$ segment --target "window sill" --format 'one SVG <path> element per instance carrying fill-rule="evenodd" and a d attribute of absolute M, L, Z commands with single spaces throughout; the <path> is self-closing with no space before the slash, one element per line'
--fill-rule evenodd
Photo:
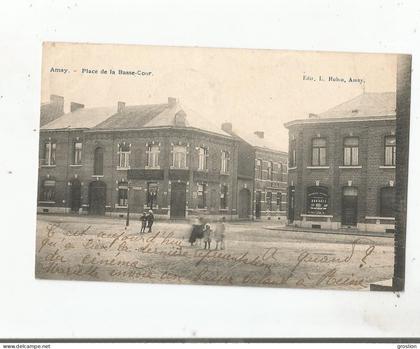
<path fill-rule="evenodd" d="M 117 171 L 121 170 L 122 171 L 128 170 L 131 168 L 129 167 L 123 167 L 117 166 L 116 170 L 117 168 Z"/>
<path fill-rule="evenodd" d="M 328 169 L 331 167 L 329 166 L 308 166 L 305 168 L 310 169 Z"/>
<path fill-rule="evenodd" d="M 306 214 L 301 214 L 302 217 L 315 218 L 321 217 L 321 218 L 325 217 L 323 218 L 333 218 L 333 215 L 322 215 Z"/>
<path fill-rule="evenodd" d="M 180 168 L 174 166 L 170 166 L 170 169 L 179 170 L 188 170 L 188 167 Z"/>
<path fill-rule="evenodd" d="M 38 204 L 54 204 L 57 202 L 53 201 L 38 201 Z"/>
<path fill-rule="evenodd" d="M 395 217 L 382 217 L 370 216 L 366 216 L 365 219 L 368 220 L 386 220 L 395 221 Z"/>
<path fill-rule="evenodd" d="M 120 209 L 127 209 L 128 207 L 128 205 L 121 205 L 115 204 L 115 208 Z"/>
<path fill-rule="evenodd" d="M 297 166 L 293 166 L 295 167 L 290 167 L 289 166 L 288 171 L 292 170 L 296 170 L 297 168 Z"/>
<path fill-rule="evenodd" d="M 208 169 L 197 169 L 197 172 L 206 173 L 210 172 L 209 171 Z"/>
<path fill-rule="evenodd" d="M 68 166 L 71 166 L 69 167 L 78 168 L 83 166 L 80 164 L 72 164 Z"/>
<path fill-rule="evenodd" d="M 160 166 L 145 166 L 145 169 L 160 169 Z"/>
<path fill-rule="evenodd" d="M 381 169 L 394 169 L 397 167 L 394 165 L 383 165 L 378 167 Z"/>
<path fill-rule="evenodd" d="M 339 166 L 340 169 L 360 169 L 363 167 L 360 165 L 351 165 L 347 166 Z"/>
<path fill-rule="evenodd" d="M 55 165 L 42 165 L 39 167 L 44 168 L 53 168 L 57 166 Z"/>
<path fill-rule="evenodd" d="M 93 175 L 90 177 L 95 178 L 102 178 L 105 176 L 103 175 Z"/>
<path fill-rule="evenodd" d="M 230 175 L 230 172 L 222 172 L 221 170 L 220 175 Z"/>

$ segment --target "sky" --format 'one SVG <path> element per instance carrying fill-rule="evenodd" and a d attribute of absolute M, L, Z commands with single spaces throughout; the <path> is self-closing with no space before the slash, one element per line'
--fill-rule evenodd
<path fill-rule="evenodd" d="M 65 100 L 65 111 L 69 110 L 70 101 L 81 103 L 86 107 L 117 106 L 117 101 L 123 101 L 128 105 L 166 103 L 169 96 L 177 98 L 181 104 L 196 111 L 216 125 L 226 122 L 232 122 L 234 130 L 245 132 L 264 131 L 266 137 L 281 150 L 287 150 L 288 133 L 283 124 L 291 120 L 307 118 L 309 113 L 319 113 L 366 92 L 381 92 L 396 91 L 396 68 L 397 56 L 392 54 L 376 54 L 234 49 L 171 47 L 99 44 L 45 43 L 43 53 L 41 102 L 48 102 L 50 94 L 62 95 Z M 119 70 L 147 73 L 132 75 L 118 74 Z M 345 81 L 329 81 L 329 77 L 341 79 Z M 350 78 L 363 81 L 350 82 Z M 115 75 L 110 74 L 111 69 L 115 71 Z M 101 74 L 103 68 L 107 73 Z"/>

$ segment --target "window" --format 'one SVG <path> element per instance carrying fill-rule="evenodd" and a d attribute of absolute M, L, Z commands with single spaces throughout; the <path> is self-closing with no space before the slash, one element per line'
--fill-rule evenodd
<path fill-rule="evenodd" d="M 278 167 L 278 171 L 277 175 L 278 181 L 282 182 L 283 180 L 283 164 L 281 163 L 279 163 Z"/>
<path fill-rule="evenodd" d="M 130 146 L 124 143 L 119 145 L 119 167 L 122 168 L 129 168 L 129 166 Z"/>
<path fill-rule="evenodd" d="M 220 209 L 226 209 L 227 207 L 227 202 L 228 190 L 228 186 L 226 185 L 222 185 L 221 187 L 220 204 Z"/>
<path fill-rule="evenodd" d="M 255 175 L 257 179 L 262 179 L 262 160 L 260 159 L 256 159 L 256 173 Z"/>
<path fill-rule="evenodd" d="M 348 137 L 344 139 L 344 166 L 355 166 L 359 165 L 359 160 L 358 156 L 359 152 L 359 138 L 357 137 Z"/>
<path fill-rule="evenodd" d="M 156 208 L 157 204 L 158 188 L 158 184 L 155 182 L 149 182 L 147 185 L 147 206 L 151 209 Z"/>
<path fill-rule="evenodd" d="M 207 185 L 203 183 L 199 184 L 198 183 L 197 198 L 197 207 L 202 209 L 205 208 L 206 208 L 206 189 Z"/>
<path fill-rule="evenodd" d="M 56 182 L 57 181 L 48 179 L 43 181 L 41 199 L 43 201 L 48 201 L 53 202 L 54 200 L 55 194 L 55 190 Z"/>
<path fill-rule="evenodd" d="M 56 165 L 56 143 L 51 141 L 50 141 L 44 144 L 44 165 L 51 166 Z"/>
<path fill-rule="evenodd" d="M 120 181 L 118 185 L 118 205 L 121 206 L 127 206 L 128 204 L 128 183 L 124 181 Z"/>
<path fill-rule="evenodd" d="M 103 165 L 104 155 L 103 148 L 99 147 L 97 147 L 94 152 L 94 175 L 103 175 Z"/>
<path fill-rule="evenodd" d="M 73 144 L 73 165 L 79 165 L 81 164 L 82 152 L 82 142 L 78 141 L 75 141 Z"/>
<path fill-rule="evenodd" d="M 174 168 L 183 169 L 187 168 L 186 163 L 186 157 L 187 153 L 186 146 L 177 145 L 173 145 L 173 166 Z"/>
<path fill-rule="evenodd" d="M 292 168 L 297 166 L 296 149 L 296 140 L 292 140 L 290 144 L 289 159 L 289 166 Z"/>
<path fill-rule="evenodd" d="M 158 168 L 159 166 L 159 155 L 160 151 L 159 149 L 159 145 L 149 144 L 147 147 L 147 167 L 154 168 Z"/>
<path fill-rule="evenodd" d="M 385 166 L 395 166 L 396 164 L 396 137 L 394 136 L 386 136 L 385 139 Z"/>
<path fill-rule="evenodd" d="M 198 151 L 198 170 L 203 171 L 207 170 L 208 168 L 208 148 L 204 147 L 200 147 Z"/>
<path fill-rule="evenodd" d="M 381 188 L 380 197 L 380 216 L 383 217 L 395 217 L 395 187 L 383 187 L 385 188 Z"/>
<path fill-rule="evenodd" d="M 228 151 L 222 151 L 221 158 L 221 172 L 224 173 L 228 173 L 229 171 L 229 164 L 230 156 Z"/>
<path fill-rule="evenodd" d="M 267 209 L 268 211 L 272 211 L 272 194 L 271 192 L 267 192 L 266 195 L 266 199 Z"/>
<path fill-rule="evenodd" d="M 267 172 L 267 179 L 271 180 L 272 182 L 273 178 L 273 162 L 269 161 L 268 163 Z"/>
<path fill-rule="evenodd" d="M 326 166 L 326 139 L 322 138 L 316 138 L 312 140 L 312 166 Z"/>
<path fill-rule="evenodd" d="M 276 199 L 277 203 L 276 201 L 278 208 L 278 210 L 281 211 L 282 209 L 282 194 L 281 192 L 277 192 L 277 201 Z"/>

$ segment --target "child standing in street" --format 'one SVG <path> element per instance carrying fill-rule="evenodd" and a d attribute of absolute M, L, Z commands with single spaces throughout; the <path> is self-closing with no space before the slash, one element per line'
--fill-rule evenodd
<path fill-rule="evenodd" d="M 141 227 L 140 234 L 143 233 L 145 233 L 146 226 L 147 220 L 147 215 L 145 211 L 144 211 L 141 216 L 140 218 L 141 222 Z"/>
<path fill-rule="evenodd" d="M 220 249 L 223 250 L 225 249 L 225 245 L 224 241 L 225 235 L 225 226 L 224 221 L 225 223 L 225 217 L 222 217 L 222 220 L 216 223 L 214 233 L 214 237 L 216 244 L 216 251 L 218 248 L 220 243 Z"/>
<path fill-rule="evenodd" d="M 203 232 L 204 248 L 205 249 L 210 249 L 211 237 L 211 231 L 210 226 L 211 225 L 207 224 L 206 225 Z"/>

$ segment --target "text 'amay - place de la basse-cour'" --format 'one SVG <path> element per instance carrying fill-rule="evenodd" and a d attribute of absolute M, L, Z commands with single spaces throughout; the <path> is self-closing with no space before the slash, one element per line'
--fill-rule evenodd
<path fill-rule="evenodd" d="M 213 219 L 224 217 L 228 220 L 243 219 L 269 219 L 306 229 L 355 229 L 363 231 L 393 231 L 395 218 L 396 116 L 396 92 L 381 93 L 365 93 L 319 114 L 285 123 L 285 127 L 289 129 L 289 149 L 288 154 L 269 142 L 262 131 L 246 134 L 239 132 L 229 122 L 217 127 L 195 112 L 181 105 L 178 100 L 171 98 L 164 104 L 129 106 L 119 101 L 117 107 L 87 108 L 78 103 L 71 103 L 71 113 L 63 113 L 64 98 L 52 94 L 50 102 L 41 106 L 39 186 L 38 212 L 126 216 L 129 207 L 130 214 L 136 215 L 147 209 L 152 209 L 156 217 L 169 219 L 204 216 Z"/>

